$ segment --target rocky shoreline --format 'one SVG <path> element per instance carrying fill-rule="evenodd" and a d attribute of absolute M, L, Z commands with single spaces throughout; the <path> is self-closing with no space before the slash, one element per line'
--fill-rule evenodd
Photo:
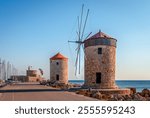
<path fill-rule="evenodd" d="M 84 90 L 80 90 L 76 91 L 76 94 L 78 94 L 86 96 L 91 97 L 104 101 L 150 101 L 150 90 L 148 89 L 144 89 L 140 92 L 136 92 L 136 89 L 135 88 L 131 88 L 130 90 L 130 94 L 125 94 L 127 95 L 121 94 L 103 94 L 97 90 L 98 91 L 94 90 L 96 91 Z"/>
<path fill-rule="evenodd" d="M 62 90 L 71 91 L 76 92 L 74 93 L 90 97 L 95 98 L 99 100 L 106 101 L 150 101 L 150 90 L 145 88 L 146 89 L 144 89 L 140 92 L 136 92 L 136 88 L 127 88 L 130 89 L 130 94 L 119 94 L 111 93 L 113 94 L 107 93 L 103 93 L 98 90 L 100 89 L 83 89 L 81 85 L 77 84 L 73 84 L 69 83 L 67 84 L 63 84 L 55 82 L 46 81 L 44 82 L 43 80 L 43 82 L 39 84 L 44 85 L 50 86 L 56 88 L 58 88 Z"/>
<path fill-rule="evenodd" d="M 79 84 L 73 84 L 71 83 L 65 84 L 57 82 L 45 81 L 40 82 L 41 85 L 45 85 L 50 86 L 55 88 L 59 88 L 63 90 L 69 90 L 71 88 L 77 88 L 77 87 L 81 88 L 81 85 Z"/>

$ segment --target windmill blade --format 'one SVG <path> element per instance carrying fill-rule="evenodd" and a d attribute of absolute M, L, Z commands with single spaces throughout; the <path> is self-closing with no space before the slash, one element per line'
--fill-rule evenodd
<path fill-rule="evenodd" d="M 75 67 L 77 68 L 78 60 L 78 53 L 79 53 L 77 49 L 77 51 L 75 63 Z"/>
<path fill-rule="evenodd" d="M 81 28 L 80 26 L 82 26 L 80 24 L 79 17 L 78 15 L 78 31 L 76 32 L 78 37 L 78 41 L 80 41 Z M 81 19 L 82 19 L 82 18 L 81 17 Z"/>
<path fill-rule="evenodd" d="M 82 44 L 80 42 L 75 50 L 77 51 L 80 47 Z"/>
<path fill-rule="evenodd" d="M 79 41 L 81 41 L 81 34 L 82 24 L 83 14 L 84 8 L 84 4 L 82 4 L 81 16 L 80 23 L 79 22 L 79 16 L 78 18 L 78 22 L 79 34 Z"/>
<path fill-rule="evenodd" d="M 78 48 L 77 52 L 75 64 L 75 76 L 77 74 L 78 64 L 79 53 L 79 49 Z"/>
<path fill-rule="evenodd" d="M 82 42 L 83 36 L 85 29 L 88 17 L 89 11 L 89 9 L 88 9 L 86 17 L 83 28 L 82 34 L 80 34 L 81 32 L 82 21 L 83 9 L 84 6 L 82 6 L 81 20 L 80 23 L 79 32 L 77 33 L 78 37 L 78 40 Z M 80 50 L 82 45 L 83 47 L 82 43 L 79 43 L 77 49 L 76 48 L 77 51 L 76 67 L 76 72 L 77 74 L 77 69 L 79 69 L 78 72 L 80 75 L 80 64 L 81 66 L 80 62 L 81 63 L 81 51 Z M 90 32 L 90 34 L 84 39 L 86 39 L 90 36 L 92 32 Z M 79 17 L 78 19 L 78 24 L 79 22 Z M 84 50 L 84 49 L 82 46 L 83 50 Z M 78 66 L 77 64 L 78 64 L 79 64 Z M 81 36 L 80 37 L 80 35 L 81 35 Z M 79 61 L 79 62 L 78 62 L 78 61 Z"/>
<path fill-rule="evenodd" d="M 80 74 L 80 65 L 81 61 L 80 63 L 81 59 L 81 55 L 80 46 L 79 48 L 79 69 L 78 74 Z"/>
<path fill-rule="evenodd" d="M 89 9 L 88 9 L 86 17 L 84 24 L 83 29 L 81 36 L 81 39 L 83 39 L 83 37 L 86 25 L 88 17 L 89 11 Z"/>
<path fill-rule="evenodd" d="M 79 47 L 77 51 L 77 55 L 75 65 L 75 76 L 77 74 L 77 70 L 78 70 L 78 74 L 80 74 L 80 67 L 81 63 L 80 65 L 81 61 L 81 51 L 80 47 L 81 49 L 81 44 L 78 45 Z"/>
<path fill-rule="evenodd" d="M 80 36 L 78 31 L 76 31 L 78 38 Z"/>
<path fill-rule="evenodd" d="M 88 39 L 89 37 L 92 33 L 91 31 L 86 37 L 84 40 Z"/>
<path fill-rule="evenodd" d="M 83 46 L 84 40 L 83 42 L 84 33 L 88 17 L 89 13 L 89 9 L 88 8 L 87 13 L 84 20 L 83 19 L 84 13 L 83 15 L 84 9 L 84 3 L 82 6 L 81 16 L 79 17 L 80 16 L 77 17 L 78 21 L 78 31 L 76 31 L 78 39 L 75 41 L 69 41 L 67 42 L 77 43 L 78 44 L 76 49 L 74 49 L 78 52 L 76 52 L 75 67 L 75 76 L 77 73 L 77 71 L 80 75 L 80 71 L 81 67 L 80 69 L 81 65 L 81 58 L 82 54 L 81 56 L 81 51 L 83 48 L 84 55 L 85 55 L 85 51 Z M 85 38 L 85 40 L 90 36 L 92 32 L 90 32 Z M 87 58 L 86 57 L 86 56 L 83 57 Z"/>
<path fill-rule="evenodd" d="M 80 41 L 80 35 L 81 31 L 80 26 L 79 15 L 78 17 L 78 31 L 76 31 L 78 37 L 78 41 Z"/>
<path fill-rule="evenodd" d="M 84 47 L 83 48 L 83 44 L 82 47 L 84 55 L 85 60 L 87 60 L 87 59 Z"/>

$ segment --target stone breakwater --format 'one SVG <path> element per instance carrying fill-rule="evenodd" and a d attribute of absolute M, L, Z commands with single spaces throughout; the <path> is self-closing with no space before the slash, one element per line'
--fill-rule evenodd
<path fill-rule="evenodd" d="M 51 86 L 51 87 L 60 89 L 65 90 L 69 90 L 70 88 L 74 88 L 81 87 L 81 85 L 79 84 L 73 84 L 69 83 L 65 84 L 55 81 L 57 82 L 45 81 L 41 81 L 40 84 L 43 85 Z"/>
<path fill-rule="evenodd" d="M 101 91 L 96 90 L 92 91 L 88 90 L 80 90 L 76 91 L 76 94 L 80 94 L 86 96 L 91 97 L 104 101 L 150 101 L 150 90 L 148 89 L 144 89 L 140 92 L 136 92 L 136 89 L 132 88 L 130 90 L 130 94 L 110 94 L 104 93 L 106 94 L 99 92 Z"/>
<path fill-rule="evenodd" d="M 63 90 L 75 92 L 77 94 L 78 94 L 90 97 L 95 98 L 99 100 L 106 101 L 150 101 L 150 90 L 148 89 L 144 89 L 140 92 L 136 92 L 136 88 L 120 89 L 106 89 L 108 90 L 102 89 L 82 89 L 82 86 L 78 84 L 74 84 L 68 83 L 69 84 L 64 84 L 57 82 L 51 83 L 53 82 L 47 81 L 43 81 L 39 84 L 44 85 L 45 85 L 49 86 Z"/>

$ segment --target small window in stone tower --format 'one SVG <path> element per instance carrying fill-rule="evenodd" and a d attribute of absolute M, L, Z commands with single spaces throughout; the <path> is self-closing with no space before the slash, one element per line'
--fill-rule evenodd
<path fill-rule="evenodd" d="M 59 65 L 59 62 L 56 62 L 56 65 Z"/>
<path fill-rule="evenodd" d="M 96 83 L 99 84 L 101 83 L 101 73 L 99 72 L 97 73 L 96 74 Z"/>
<path fill-rule="evenodd" d="M 98 54 L 102 54 L 102 48 L 98 48 Z"/>
<path fill-rule="evenodd" d="M 59 81 L 59 75 L 57 73 L 56 78 L 56 80 Z"/>

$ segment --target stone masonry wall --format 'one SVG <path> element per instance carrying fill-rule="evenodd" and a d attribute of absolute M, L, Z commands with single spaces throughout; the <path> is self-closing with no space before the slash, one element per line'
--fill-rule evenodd
<path fill-rule="evenodd" d="M 58 80 L 56 80 L 56 76 L 58 73 L 59 77 L 59 82 L 62 83 L 67 84 L 68 82 L 68 60 L 50 60 L 50 80 L 54 82 Z M 59 63 L 57 66 L 57 61 Z"/>
<path fill-rule="evenodd" d="M 44 79 L 40 77 L 32 77 L 28 76 L 27 79 L 28 82 L 35 82 L 42 81 Z"/>
<path fill-rule="evenodd" d="M 85 48 L 85 57 L 86 55 L 85 62 L 85 81 L 84 85 L 85 87 L 89 87 L 105 89 L 112 89 L 117 88 L 116 84 L 115 83 L 115 72 L 116 54 L 116 47 L 112 46 L 100 45 L 96 45 L 98 46 L 90 46 Z M 96 83 L 96 74 L 97 72 L 101 72 L 101 83 L 99 84 Z M 98 48 L 102 48 L 102 54 L 98 54 Z"/>

